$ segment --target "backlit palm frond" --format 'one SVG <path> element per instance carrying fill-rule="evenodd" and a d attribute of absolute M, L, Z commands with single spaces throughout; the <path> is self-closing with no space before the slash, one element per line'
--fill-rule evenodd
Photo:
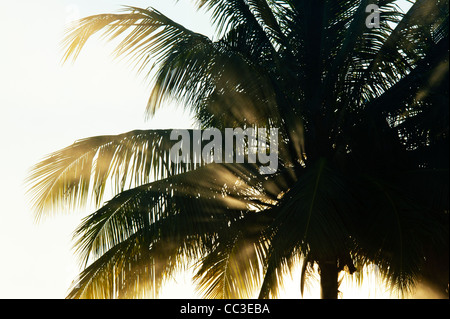
<path fill-rule="evenodd" d="M 127 240 L 111 249 L 83 270 L 81 274 L 74 280 L 70 288 L 70 292 L 67 297 L 69 299 L 113 299 L 118 297 L 119 293 L 123 295 L 122 288 L 126 285 L 126 291 L 132 292 L 135 297 L 144 295 L 150 291 L 149 283 L 151 262 L 150 258 L 144 259 L 143 255 L 148 256 L 148 250 L 144 249 L 143 231 L 128 237 Z"/>
<path fill-rule="evenodd" d="M 147 110 L 150 115 L 168 98 L 174 98 L 197 113 L 204 112 L 203 119 L 207 120 L 218 113 L 216 99 L 210 99 L 218 94 L 228 97 L 220 103 L 231 110 L 225 113 L 234 117 L 234 121 L 251 123 L 262 122 L 280 122 L 280 115 L 274 106 L 277 99 L 286 100 L 281 95 L 287 92 L 280 92 L 278 98 L 274 97 L 272 85 L 283 78 L 280 74 L 271 79 L 264 74 L 269 70 L 275 74 L 279 73 L 276 69 L 284 66 L 270 40 L 246 3 L 241 0 L 232 3 L 211 1 L 208 6 L 216 7 L 219 12 L 225 6 L 238 15 L 240 22 L 228 31 L 229 35 L 214 43 L 206 37 L 185 28 L 155 10 L 127 7 L 125 14 L 99 15 L 84 19 L 66 37 L 65 44 L 67 48 L 65 59 L 76 57 L 89 38 L 100 30 L 108 40 L 123 37 L 116 50 L 117 54 L 125 56 L 131 54 L 140 71 L 147 69 L 149 61 L 154 61 L 158 71 L 154 74 L 154 84 L 150 97 Z M 274 29 L 275 17 L 268 18 L 269 5 L 261 3 L 261 8 L 254 10 L 264 12 L 265 20 L 270 19 Z M 302 124 L 296 123 L 285 130 L 291 134 L 293 130 L 301 130 Z M 259 44 L 247 48 L 241 45 L 242 40 L 249 44 Z M 240 42 L 235 42 L 232 33 L 239 35 Z M 247 31 L 235 33 L 239 29 Z M 225 114 L 222 109 L 219 114 Z"/>
<path fill-rule="evenodd" d="M 171 229 L 173 223 L 177 224 L 177 220 L 180 215 L 175 215 L 170 218 L 161 220 L 145 227 L 121 241 L 100 256 L 87 266 L 73 284 L 67 298 L 72 299 L 111 299 L 116 298 L 127 299 L 156 297 L 166 281 L 172 277 L 176 271 L 184 268 L 184 263 L 201 249 L 202 241 L 205 237 L 200 234 L 183 233 L 179 228 L 176 236 L 168 236 L 163 232 Z M 162 235 L 158 235 L 158 231 L 162 231 Z"/>
<path fill-rule="evenodd" d="M 256 212 L 243 212 L 242 215 L 231 221 L 221 229 L 218 230 L 216 239 L 208 250 L 206 256 L 199 261 L 200 267 L 194 278 L 197 284 L 198 290 L 205 298 L 220 299 L 248 299 L 253 298 L 255 293 L 259 289 L 263 267 L 263 256 L 265 249 L 265 243 L 260 238 L 265 229 L 269 226 L 272 219 L 269 211 L 264 210 Z"/>
<path fill-rule="evenodd" d="M 179 261 L 181 257 L 195 260 L 205 253 L 209 242 L 222 230 L 226 230 L 230 222 L 238 220 L 245 211 L 263 205 L 264 194 L 257 195 L 254 191 L 249 192 L 250 187 L 230 170 L 215 164 L 190 172 L 170 177 L 166 179 L 123 192 L 117 196 L 95 213 L 85 219 L 74 235 L 78 238 L 76 245 L 81 261 L 86 265 L 92 263 L 83 274 L 78 284 L 82 289 L 73 290 L 73 297 L 88 296 L 79 293 L 82 291 L 89 291 L 98 280 L 107 282 L 104 287 L 111 287 L 118 276 L 107 277 L 113 264 L 115 273 L 122 274 L 127 278 L 121 294 L 133 295 L 133 291 L 127 291 L 137 285 L 133 276 L 137 273 L 150 279 L 149 286 L 157 292 L 163 280 L 181 266 Z M 146 274 L 139 272 L 143 265 L 147 265 Z"/>
<path fill-rule="evenodd" d="M 263 280 L 261 284 L 258 299 L 264 299 L 277 298 L 280 291 L 284 284 L 283 279 L 288 275 L 292 274 L 293 268 L 298 260 L 298 257 L 302 254 L 292 245 L 288 244 L 282 237 L 281 233 L 276 233 L 264 247 L 262 256 L 264 268 L 263 269 Z"/>
<path fill-rule="evenodd" d="M 176 142 L 170 140 L 171 131 L 165 130 L 150 130 L 146 131 L 135 131 L 115 136 L 99 136 L 81 140 L 66 148 L 52 154 L 33 167 L 28 178 L 29 194 L 32 196 L 37 218 L 41 217 L 44 211 L 54 211 L 66 204 L 72 207 L 86 204 L 91 194 L 96 205 L 100 206 L 107 186 L 107 182 L 111 180 L 113 188 L 112 192 L 117 193 L 133 185 L 147 183 L 152 179 L 163 178 L 193 168 L 192 163 L 173 164 L 170 159 L 170 149 Z"/>
<path fill-rule="evenodd" d="M 115 51 L 117 56 L 129 56 L 132 61 L 136 64 L 139 73 L 144 72 L 150 77 L 153 67 L 150 63 L 156 65 L 167 57 L 172 51 L 174 47 L 187 42 L 206 45 L 210 45 L 211 41 L 205 36 L 187 29 L 181 25 L 170 19 L 155 9 L 145 9 L 133 7 L 124 7 L 124 14 L 104 14 L 92 16 L 78 21 L 65 38 L 64 45 L 67 49 L 63 59 L 66 61 L 71 57 L 76 58 L 90 37 L 101 31 L 104 38 L 111 40 L 122 37 Z M 150 114 L 154 114 L 155 110 L 159 107 L 158 103 L 149 103 L 148 109 Z"/>

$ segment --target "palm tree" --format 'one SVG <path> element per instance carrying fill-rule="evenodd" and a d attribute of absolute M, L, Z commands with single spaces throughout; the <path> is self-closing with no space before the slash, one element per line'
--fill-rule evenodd
<path fill-rule="evenodd" d="M 217 41 L 190 30 L 152 8 L 125 7 L 121 13 L 96 15 L 82 19 L 67 35 L 65 60 L 76 58 L 89 38 L 101 30 L 107 40 L 118 40 L 117 55 L 130 57 L 136 64 L 138 72 L 153 79 L 147 110 L 150 116 L 170 98 L 192 111 L 202 129 L 236 127 L 279 128 L 279 167 L 274 175 L 264 175 L 259 171 L 260 163 L 231 164 L 186 162 L 175 164 L 170 161 L 170 130 L 135 131 L 117 136 L 102 136 L 85 139 L 50 155 L 34 167 L 29 178 L 38 219 L 50 211 L 82 205 L 92 198 L 98 207 L 97 211 L 86 218 L 75 232 L 77 250 L 85 267 L 68 298 L 127 298 L 144 296 L 151 291 L 158 292 L 166 279 L 189 262 L 195 262 L 198 270 L 194 279 L 206 298 L 248 298 L 259 292 L 260 299 L 276 297 L 284 274 L 302 260 L 302 289 L 315 264 L 320 268 L 322 298 L 338 298 L 340 271 L 353 273 L 365 265 L 376 264 L 391 287 L 407 293 L 424 275 L 448 289 L 448 276 L 430 276 L 429 265 L 448 266 L 448 0 L 416 0 L 405 14 L 397 5 L 397 1 L 345 0 L 195 0 L 194 5 L 210 13 L 217 32 Z M 366 7 L 371 4 L 379 5 L 380 28 L 368 28 Z M 110 180 L 116 196 L 104 204 L 103 197 Z"/>

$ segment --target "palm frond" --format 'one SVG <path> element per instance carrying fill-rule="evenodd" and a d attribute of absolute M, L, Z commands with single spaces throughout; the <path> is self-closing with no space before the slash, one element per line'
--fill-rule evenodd
<path fill-rule="evenodd" d="M 256 191 L 242 180 L 235 169 L 229 169 L 222 165 L 212 164 L 193 171 L 173 176 L 120 193 L 99 210 L 86 218 L 74 234 L 77 239 L 76 246 L 81 262 L 86 265 L 92 262 L 92 269 L 88 267 L 79 286 L 89 285 L 98 276 L 103 276 L 103 267 L 107 264 L 113 263 L 118 267 L 134 267 L 132 260 L 117 265 L 113 258 L 115 251 L 130 241 L 134 245 L 136 235 L 140 234 L 139 244 L 142 250 L 151 250 L 165 243 L 171 243 L 168 247 L 174 247 L 170 256 L 162 259 L 170 264 L 165 264 L 155 256 L 158 265 L 164 265 L 156 280 L 163 278 L 179 267 L 177 256 L 183 255 L 192 258 L 200 256 L 206 251 L 204 245 L 231 221 L 236 220 L 247 210 L 261 209 L 266 206 L 269 199 L 263 194 Z M 243 167 L 240 174 L 249 174 L 253 170 Z M 112 256 L 109 261 L 103 256 Z M 98 274 L 92 270 L 100 268 Z M 159 285 L 153 287 L 158 290 Z M 144 254 L 140 249 L 139 254 Z"/>
<path fill-rule="evenodd" d="M 201 266 L 199 270 L 194 278 L 197 282 L 198 290 L 202 293 L 205 298 L 220 299 L 250 299 L 258 288 L 262 267 L 261 263 L 262 259 L 259 253 L 259 234 L 264 227 L 259 218 L 250 213 L 244 213 L 242 216 L 226 225 L 217 232 L 217 242 L 211 250 L 200 262 Z M 258 215 L 263 215 L 265 212 L 259 212 Z"/>
<path fill-rule="evenodd" d="M 122 36 L 122 39 L 117 46 L 116 51 L 116 56 L 128 56 L 137 67 L 139 73 L 146 72 L 147 77 L 151 76 L 153 67 L 150 63 L 156 61 L 155 66 L 171 52 L 173 48 L 182 43 L 189 41 L 208 46 L 211 42 L 208 37 L 192 31 L 175 22 L 155 9 L 145 9 L 133 7 L 124 7 L 125 14 L 107 14 L 97 15 L 82 19 L 76 23 L 74 28 L 70 29 L 63 43 L 67 49 L 63 61 L 67 61 L 71 57 L 75 59 L 79 55 L 89 38 L 101 31 L 103 37 L 111 41 Z M 149 103 L 148 109 L 151 116 L 159 105 Z"/>
<path fill-rule="evenodd" d="M 112 192 L 116 194 L 133 185 L 140 185 L 148 182 L 152 179 L 157 179 L 188 170 L 192 163 L 173 164 L 170 159 L 170 150 L 176 142 L 170 140 L 171 130 L 149 130 L 147 131 L 136 131 L 114 136 L 100 136 L 83 139 L 66 148 L 49 155 L 43 160 L 32 168 L 28 179 L 29 193 L 32 197 L 37 218 L 42 217 L 44 211 L 57 211 L 67 204 L 70 209 L 88 203 L 90 193 L 95 203 L 98 207 L 102 202 L 108 181 L 112 181 L 113 188 Z"/>

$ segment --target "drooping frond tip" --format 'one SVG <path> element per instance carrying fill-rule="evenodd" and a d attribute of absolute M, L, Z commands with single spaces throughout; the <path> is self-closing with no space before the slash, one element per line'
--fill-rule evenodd
<path fill-rule="evenodd" d="M 111 196 L 131 187 L 148 183 L 154 179 L 162 179 L 174 174 L 186 171 L 191 164 L 187 163 L 174 164 L 170 159 L 170 151 L 175 142 L 170 140 L 170 130 L 149 130 L 147 131 L 136 131 L 114 136 L 98 136 L 81 140 L 66 148 L 51 154 L 33 167 L 27 180 L 28 194 L 31 198 L 36 216 L 38 220 L 47 212 L 66 211 L 85 206 L 91 199 L 96 208 L 102 204 L 105 193 L 109 192 Z"/>

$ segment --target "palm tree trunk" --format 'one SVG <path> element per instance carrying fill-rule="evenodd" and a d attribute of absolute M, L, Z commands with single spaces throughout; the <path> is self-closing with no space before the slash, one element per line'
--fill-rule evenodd
<path fill-rule="evenodd" d="M 321 297 L 321 299 L 338 299 L 338 287 L 339 289 L 338 276 L 339 272 L 337 264 L 337 260 L 332 260 L 328 261 L 319 262 L 320 272 Z"/>

